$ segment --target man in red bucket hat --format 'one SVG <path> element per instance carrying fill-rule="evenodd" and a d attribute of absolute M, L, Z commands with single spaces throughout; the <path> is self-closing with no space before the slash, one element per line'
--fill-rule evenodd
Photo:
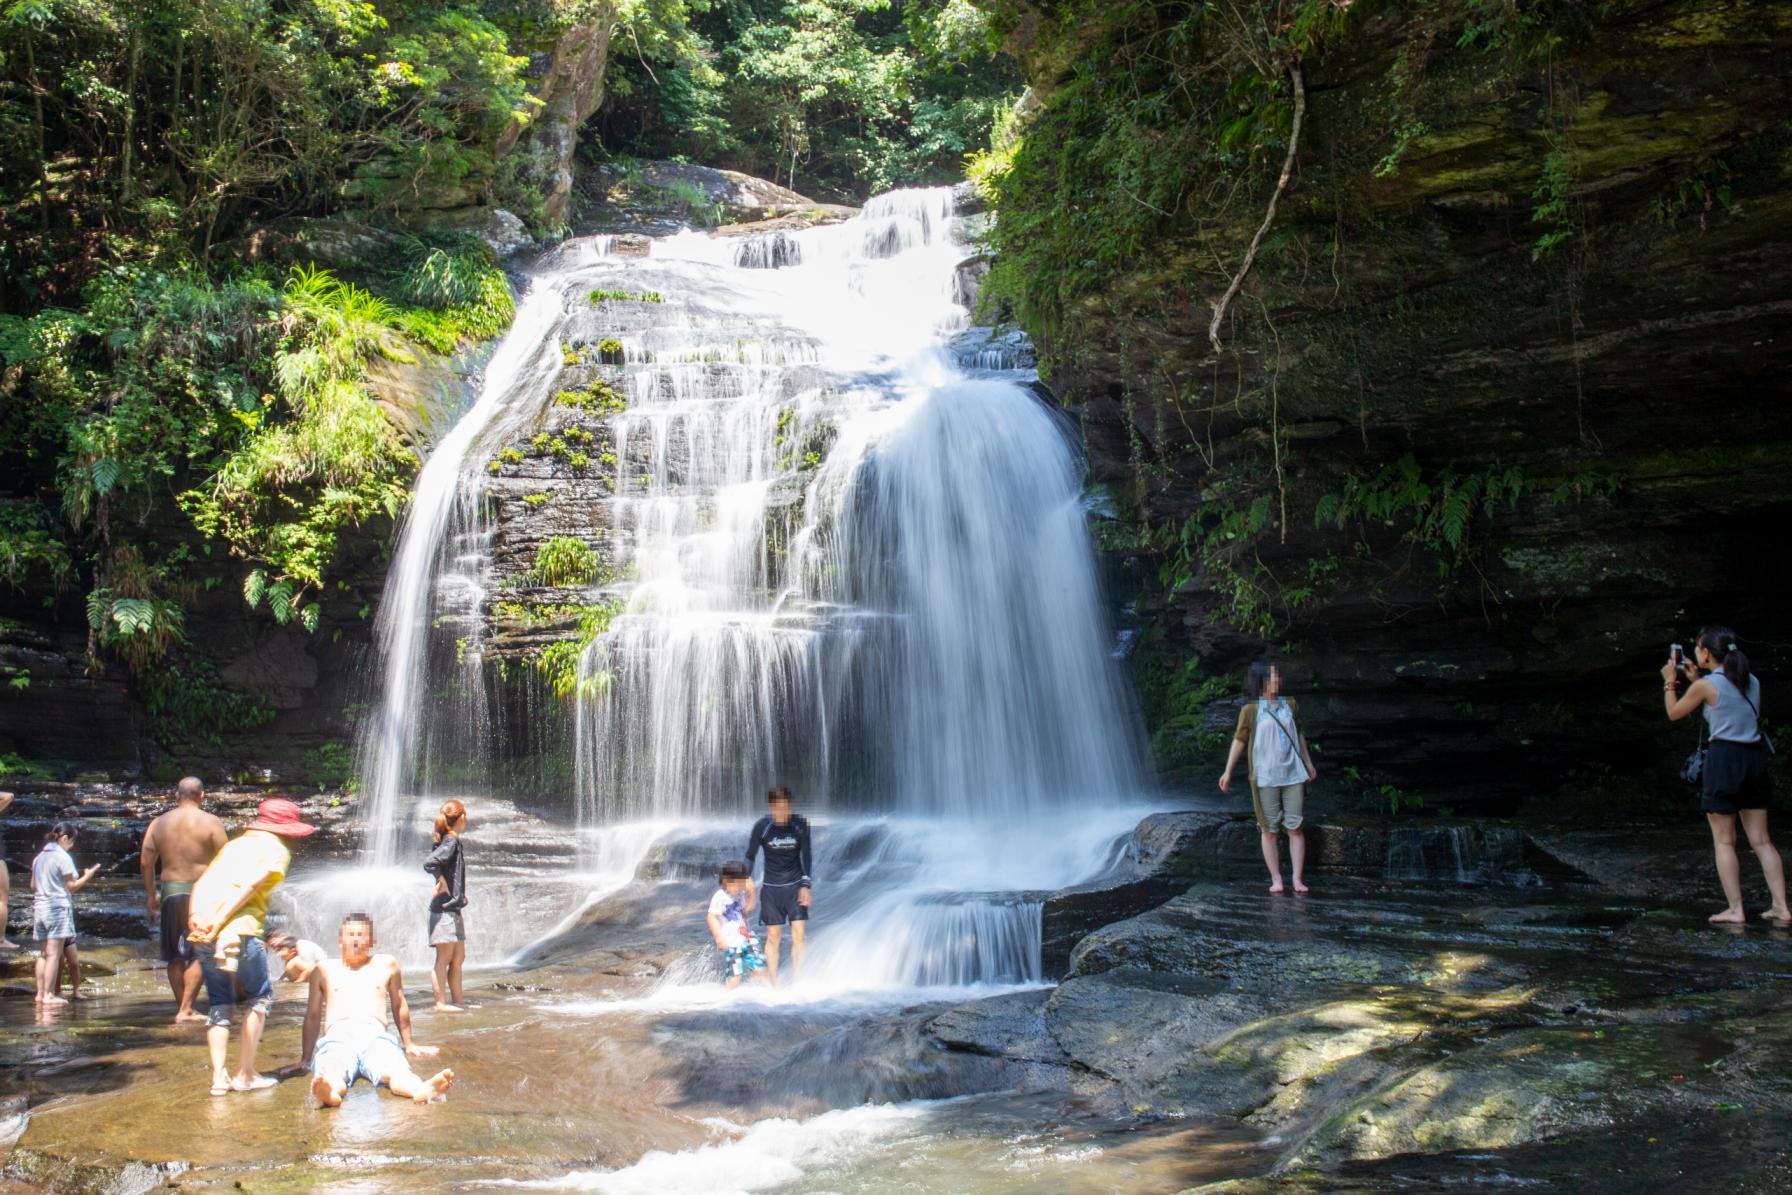
<path fill-rule="evenodd" d="M 206 1034 L 212 1072 L 211 1094 L 217 1096 L 274 1086 L 276 1079 L 258 1074 L 255 1067 L 256 1050 L 274 996 L 265 943 L 267 904 L 273 891 L 284 878 L 291 860 L 287 840 L 310 836 L 317 828 L 302 821 L 299 806 L 285 798 L 269 798 L 259 803 L 256 816 L 237 837 L 226 844 L 197 881 L 190 897 L 189 940 L 207 947 L 198 952 L 210 1006 Z M 233 1075 L 226 1067 L 231 1012 L 240 1002 L 244 1006 L 238 1069 Z"/>

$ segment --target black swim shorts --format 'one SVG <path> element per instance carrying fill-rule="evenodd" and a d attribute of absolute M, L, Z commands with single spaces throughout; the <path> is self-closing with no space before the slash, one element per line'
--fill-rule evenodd
<path fill-rule="evenodd" d="M 798 893 L 803 890 L 802 885 L 793 883 L 781 885 L 762 885 L 759 890 L 760 904 L 760 919 L 763 926 L 781 926 L 791 921 L 808 921 L 809 909 L 797 902 Z"/>
<path fill-rule="evenodd" d="M 190 892 L 164 896 L 161 903 L 160 924 L 161 959 L 166 963 L 192 961 L 196 956 L 193 945 L 188 938 Z"/>

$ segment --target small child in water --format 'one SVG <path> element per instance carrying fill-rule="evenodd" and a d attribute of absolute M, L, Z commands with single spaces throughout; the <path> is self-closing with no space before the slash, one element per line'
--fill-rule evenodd
<path fill-rule="evenodd" d="M 707 917 L 708 928 L 717 948 L 724 952 L 728 970 L 726 986 L 733 989 L 749 976 L 759 982 L 766 982 L 765 962 L 747 921 L 747 915 L 754 907 L 756 900 L 747 865 L 743 861 L 732 860 L 722 865 L 717 892 L 711 897 Z"/>
<path fill-rule="evenodd" d="M 328 957 L 325 951 L 316 943 L 309 940 L 296 938 L 288 932 L 276 930 L 267 934 L 265 940 L 266 949 L 282 958 L 283 965 L 282 978 L 291 983 L 307 982 L 314 968 Z"/>

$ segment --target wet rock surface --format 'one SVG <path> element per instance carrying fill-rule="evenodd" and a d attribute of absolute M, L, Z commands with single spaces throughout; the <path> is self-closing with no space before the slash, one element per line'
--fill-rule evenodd
<path fill-rule="evenodd" d="M 1792 1034 L 1783 1027 L 1777 988 L 1792 974 L 1792 933 L 1762 923 L 1739 932 L 1710 928 L 1699 913 L 1574 887 L 1492 890 L 1336 876 L 1303 898 L 1268 896 L 1254 878 L 1197 884 L 1157 908 L 1092 932 L 1073 951 L 1070 975 L 1047 997 L 990 1009 L 970 1005 L 935 1018 L 931 1030 L 946 1047 L 1024 1063 L 1032 1080 L 1062 1064 L 1065 1084 L 1100 1079 L 1094 1098 L 1138 1115 L 1235 1117 L 1263 1131 L 1278 1177 L 1213 1188 L 1228 1191 L 1316 1190 L 1441 1189 L 1471 1173 L 1480 1181 L 1548 1182 L 1562 1155 L 1545 1144 L 1663 1137 L 1696 1118 L 1734 1115 L 1762 1128 L 1792 1115 Z M 1589 1174 L 1590 1190 L 1634 1190 L 1640 1175 L 1667 1182 L 1679 1164 L 1669 1151 L 1639 1153 L 1608 1181 Z M 1209 815 L 1166 815 L 1142 825 L 1134 844 L 1198 840 L 1220 825 Z M 1744 1183 L 1785 1162 L 1784 1154 L 1757 1144 L 1718 1164 L 1711 1181 Z M 1416 1158 L 1427 1178 L 1399 1185 Z"/>
<path fill-rule="evenodd" d="M 821 203 L 773 182 L 739 172 L 682 162 L 647 160 L 626 166 L 603 165 L 582 182 L 586 195 L 574 219 L 575 230 L 582 234 L 595 232 L 667 235 L 689 227 L 722 226 L 728 234 L 788 230 L 850 218 L 858 209 L 842 205 Z"/>
<path fill-rule="evenodd" d="M 476 973 L 468 986 L 482 1007 L 462 1018 L 430 1013 L 420 971 L 409 973 L 418 1039 L 439 1046 L 460 1078 L 447 1103 L 420 1109 L 360 1087 L 339 1113 L 313 1109 L 300 1081 L 264 1093 L 207 1100 L 200 1032 L 166 1025 L 167 1001 L 148 943 L 82 943 L 94 999 L 50 1017 L 31 1015 L 28 961 L 0 962 L 0 1107 L 19 1131 L 5 1174 L 32 1189 L 135 1192 L 177 1182 L 184 1188 L 435 1190 L 625 1167 L 650 1150 L 686 1150 L 732 1138 L 720 1125 L 949 1096 L 965 1166 L 957 1190 L 1023 1191 L 987 1178 L 1040 1125 L 1057 1135 L 1053 1191 L 1443 1191 L 1487 1183 L 1622 1192 L 1697 1181 L 1698 1189 L 1769 1191 L 1787 1174 L 1786 1129 L 1792 1125 L 1792 1036 L 1781 995 L 1792 978 L 1792 933 L 1760 923 L 1734 932 L 1706 926 L 1703 910 L 1580 880 L 1494 885 L 1389 876 L 1389 837 L 1364 826 L 1316 822 L 1314 840 L 1334 843 L 1307 896 L 1269 896 L 1255 872 L 1255 825 L 1233 809 L 1153 814 L 1123 842 L 1108 885 L 1043 895 L 1048 911 L 1098 897 L 1106 909 L 1067 952 L 1062 982 L 975 999 L 890 1006 L 830 1000 L 769 1007 L 718 1000 L 671 1006 L 645 998 L 669 980 L 701 993 L 715 960 L 695 948 L 709 872 L 732 840 L 694 833 L 647 851 L 634 882 L 591 904 L 512 967 Z M 92 820 L 115 816 L 124 842 L 158 801 L 122 790 L 29 794 L 31 817 L 82 804 Z M 300 998 L 285 988 L 262 1054 L 270 1068 L 296 1057 Z M 80 901 L 83 924 L 108 901 L 134 910 L 135 887 L 122 881 Z M 1590 873 L 1617 866 L 1579 831 L 1574 859 Z M 258 792 L 223 793 L 227 815 L 242 816 Z M 1606 848 L 1625 859 L 1633 836 L 1614 832 Z"/>

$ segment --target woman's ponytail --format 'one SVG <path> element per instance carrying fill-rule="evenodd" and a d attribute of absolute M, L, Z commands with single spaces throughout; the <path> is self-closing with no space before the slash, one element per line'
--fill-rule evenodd
<path fill-rule="evenodd" d="M 434 820 L 433 842 L 439 845 L 446 836 L 465 820 L 466 814 L 465 806 L 459 800 L 451 799 L 443 803 Z"/>
<path fill-rule="evenodd" d="M 1696 642 L 1721 663 L 1722 670 L 1727 680 L 1746 696 L 1751 673 L 1748 657 L 1738 646 L 1736 633 L 1730 628 L 1719 626 L 1703 628 Z"/>

